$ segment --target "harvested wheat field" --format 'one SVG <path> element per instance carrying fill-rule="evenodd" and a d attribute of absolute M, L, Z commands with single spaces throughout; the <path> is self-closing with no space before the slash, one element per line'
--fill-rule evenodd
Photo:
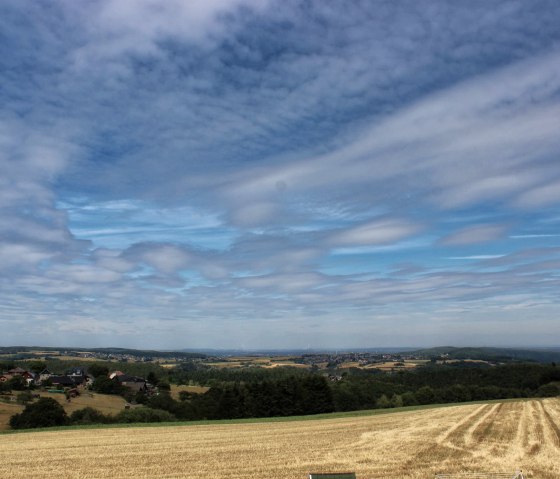
<path fill-rule="evenodd" d="M 556 479 L 560 477 L 560 399 L 484 404 L 472 404 L 369 416 L 299 421 L 109 429 L 89 429 L 0 435 L 0 462 L 4 476 L 12 479 L 61 477 L 68 478 L 231 478 L 298 478 L 305 479 L 308 472 L 356 470 L 358 478 L 433 478 L 435 472 L 484 471 L 511 471 L 520 468 L 534 479 Z"/>

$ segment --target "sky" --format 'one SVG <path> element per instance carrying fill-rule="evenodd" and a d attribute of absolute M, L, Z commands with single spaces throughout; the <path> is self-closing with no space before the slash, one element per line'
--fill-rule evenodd
<path fill-rule="evenodd" d="M 433 1 L 165 0 L 0 0 L 0 345 L 107 346 L 160 349 L 205 348 L 276 349 L 458 345 L 559 346 L 560 329 L 560 1 Z"/>

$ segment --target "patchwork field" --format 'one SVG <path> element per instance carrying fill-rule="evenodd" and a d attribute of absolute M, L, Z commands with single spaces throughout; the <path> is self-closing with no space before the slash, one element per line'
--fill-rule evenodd
<path fill-rule="evenodd" d="M 41 432 L 0 435 L 0 461 L 4 475 L 12 479 L 65 477 L 70 478 L 212 478 L 216 479 L 305 478 L 308 472 L 356 470 L 358 478 L 433 478 L 435 472 L 512 471 L 520 467 L 533 479 L 557 479 L 560 475 L 560 399 L 485 404 L 474 404 L 368 416 L 298 421 L 108 429 L 91 429 Z"/>

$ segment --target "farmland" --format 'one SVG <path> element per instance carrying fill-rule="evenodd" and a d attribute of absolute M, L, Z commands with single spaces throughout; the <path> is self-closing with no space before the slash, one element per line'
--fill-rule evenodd
<path fill-rule="evenodd" d="M 126 401 L 120 396 L 86 392 L 68 402 L 63 394 L 45 392 L 41 392 L 40 397 L 50 397 L 58 401 L 64 408 L 69 415 L 76 410 L 87 407 L 92 407 L 98 410 L 104 414 L 113 415 L 121 411 L 125 408 Z M 0 431 L 9 429 L 9 422 L 10 416 L 21 412 L 25 407 L 14 403 L 7 403 L 0 400 Z"/>
<path fill-rule="evenodd" d="M 308 471 L 356 470 L 358 478 L 432 478 L 435 472 L 484 471 L 511 471 L 520 467 L 533 479 L 551 479 L 560 477 L 560 399 L 552 399 L 465 405 L 356 417 L 233 424 L 221 423 L 202 425 L 48 431 L 0 435 L 0 460 L 7 477 L 14 479 L 58 476 L 72 478 L 125 477 L 258 479 L 265 477 L 290 478 L 305 478 Z"/>

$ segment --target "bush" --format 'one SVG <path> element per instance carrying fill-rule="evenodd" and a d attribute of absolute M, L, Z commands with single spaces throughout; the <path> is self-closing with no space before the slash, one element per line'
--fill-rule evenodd
<path fill-rule="evenodd" d="M 143 407 L 131 409 L 121 411 L 115 418 L 115 422 L 122 423 L 140 423 L 161 422 L 176 421 L 176 417 L 167 411 Z"/>
<path fill-rule="evenodd" d="M 170 391 L 171 388 L 169 383 L 164 381 L 159 381 L 158 386 L 157 386 L 160 391 Z"/>
<path fill-rule="evenodd" d="M 423 386 L 416 392 L 415 396 L 418 403 L 423 405 L 428 404 L 435 403 L 436 401 L 434 392 L 432 388 L 428 386 Z"/>
<path fill-rule="evenodd" d="M 33 399 L 33 394 L 29 391 L 23 391 L 17 395 L 16 400 L 18 404 L 26 404 L 32 401 Z"/>
<path fill-rule="evenodd" d="M 557 385 L 552 383 L 548 383 L 550 384 L 543 385 L 539 387 L 538 391 L 538 395 L 541 397 L 552 397 L 559 396 L 560 394 L 560 387 Z"/>
<path fill-rule="evenodd" d="M 384 393 L 380 398 L 377 399 L 376 403 L 376 407 L 379 408 L 387 408 L 391 407 L 391 403 L 390 401 Z"/>
<path fill-rule="evenodd" d="M 402 401 L 404 406 L 413 406 L 418 404 L 415 394 L 413 392 L 407 391 L 401 395 Z"/>
<path fill-rule="evenodd" d="M 391 407 L 400 408 L 398 407 L 403 407 L 404 403 L 401 395 L 398 395 L 394 394 L 391 398 Z"/>
<path fill-rule="evenodd" d="M 182 401 L 186 401 L 191 399 L 194 395 L 194 393 L 187 391 L 183 390 L 179 392 L 179 400 Z"/>
<path fill-rule="evenodd" d="M 10 419 L 10 426 L 14 429 L 23 429 L 59 426 L 68 424 L 68 417 L 62 406 L 55 400 L 51 398 L 41 398 L 36 402 L 26 406 L 22 413 L 14 415 Z"/>
<path fill-rule="evenodd" d="M 73 412 L 70 417 L 70 422 L 77 425 L 92 424 L 99 424 L 108 423 L 112 422 L 112 418 L 91 407 L 87 407 L 80 409 Z"/>

